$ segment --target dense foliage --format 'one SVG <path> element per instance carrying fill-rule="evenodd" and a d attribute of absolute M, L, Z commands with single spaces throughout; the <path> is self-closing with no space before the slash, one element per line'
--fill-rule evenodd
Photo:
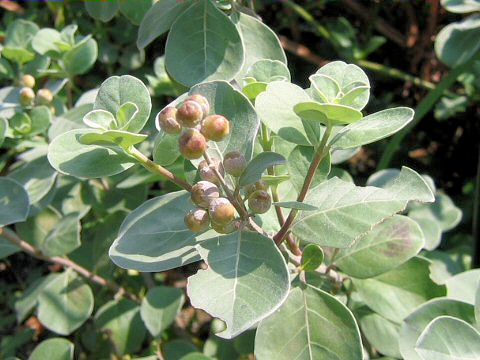
<path fill-rule="evenodd" d="M 478 107 L 480 80 L 480 1 L 449 0 L 418 4 L 390 2 L 365 6 L 358 2 L 263 2 L 224 0 L 128 0 L 106 1 L 26 3 L 2 2 L 2 41 L 0 47 L 0 310 L 0 359 L 158 359 L 164 360 L 252 359 L 361 359 L 456 360 L 480 358 L 480 270 L 479 208 L 480 162 Z"/>

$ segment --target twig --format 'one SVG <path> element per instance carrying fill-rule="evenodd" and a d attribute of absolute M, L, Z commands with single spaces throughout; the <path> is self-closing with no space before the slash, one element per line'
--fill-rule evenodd
<path fill-rule="evenodd" d="M 147 157 L 141 153 L 137 148 L 131 147 L 128 151 L 129 154 L 139 161 L 141 165 L 151 172 L 162 175 L 179 186 L 190 192 L 192 186 L 185 181 L 179 178 L 168 170 L 152 161 Z"/>
<path fill-rule="evenodd" d="M 313 181 L 314 176 L 319 165 L 323 159 L 325 155 L 329 152 L 329 147 L 327 146 L 327 142 L 331 134 L 333 126 L 329 124 L 326 128 L 319 146 L 316 152 L 313 160 L 309 168 L 301 190 L 297 198 L 297 202 L 303 202 Z M 298 210 L 292 209 L 289 214 L 285 222 L 277 234 L 273 238 L 276 243 L 280 244 L 283 240 L 293 222 Z"/>
<path fill-rule="evenodd" d="M 87 269 L 69 259 L 64 257 L 54 256 L 50 257 L 45 255 L 39 250 L 27 242 L 23 240 L 15 233 L 6 228 L 0 227 L 0 236 L 1 236 L 20 248 L 25 252 L 31 256 L 44 261 L 60 265 L 64 267 L 72 269 L 87 279 L 103 287 L 107 287 L 111 290 L 118 296 L 123 296 L 137 302 L 140 300 L 133 294 L 128 292 L 122 287 L 111 281 L 91 272 Z"/>

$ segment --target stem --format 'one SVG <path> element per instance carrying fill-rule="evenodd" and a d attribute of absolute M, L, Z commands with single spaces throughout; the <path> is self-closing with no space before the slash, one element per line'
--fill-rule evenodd
<path fill-rule="evenodd" d="M 297 202 L 303 202 L 313 181 L 314 176 L 317 169 L 319 165 L 328 151 L 329 151 L 329 147 L 327 146 L 327 142 L 331 134 L 333 127 L 331 124 L 327 124 L 326 129 L 324 133 L 319 146 L 316 152 L 313 160 L 308 170 L 304 183 L 300 192 L 297 198 Z M 277 234 L 273 238 L 276 243 L 279 244 L 283 241 L 283 239 L 288 232 L 291 226 L 298 211 L 297 209 L 292 209 L 287 219 Z"/>
<path fill-rule="evenodd" d="M 39 250 L 27 242 L 23 240 L 15 233 L 6 228 L 0 227 L 0 236 L 1 236 L 20 248 L 25 252 L 31 256 L 41 260 L 60 265 L 64 267 L 72 269 L 85 278 L 103 287 L 107 287 L 114 292 L 118 296 L 123 296 L 137 302 L 140 300 L 133 294 L 128 292 L 123 288 L 115 283 L 89 271 L 89 270 L 69 259 L 64 257 L 55 256 L 51 257 L 45 255 Z"/>
<path fill-rule="evenodd" d="M 399 150 L 401 143 L 405 137 L 429 112 L 438 100 L 448 88 L 452 86 L 458 77 L 469 69 L 479 57 L 477 54 L 464 64 L 458 66 L 451 70 L 449 74 L 443 77 L 440 83 L 436 87 L 435 89 L 431 90 L 428 94 L 416 107 L 414 120 L 406 127 L 396 134 L 394 136 L 389 142 L 380 160 L 376 170 L 378 171 L 388 167 L 396 152 Z"/>
<path fill-rule="evenodd" d="M 141 165 L 152 173 L 159 174 L 165 177 L 179 186 L 190 192 L 192 186 L 185 181 L 179 178 L 168 170 L 152 161 L 147 157 L 140 152 L 140 151 L 133 146 L 127 150 L 127 153 L 132 156 L 138 161 L 139 161 Z"/>

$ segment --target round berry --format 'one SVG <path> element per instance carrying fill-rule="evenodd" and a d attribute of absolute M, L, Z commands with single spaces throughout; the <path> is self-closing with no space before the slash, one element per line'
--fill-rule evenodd
<path fill-rule="evenodd" d="M 203 96 L 199 94 L 189 96 L 186 100 L 188 101 L 192 101 L 196 102 L 201 105 L 203 112 L 204 116 L 208 115 L 208 114 L 210 110 L 210 106 L 208 100 Z"/>
<path fill-rule="evenodd" d="M 247 165 L 246 159 L 245 159 L 244 155 L 237 151 L 233 151 L 225 154 L 223 162 L 224 168 L 227 173 L 233 176 L 238 177 L 242 174 Z"/>
<path fill-rule="evenodd" d="M 168 134 L 176 134 L 174 135 L 181 133 L 182 127 L 176 119 L 177 108 L 170 106 L 165 108 L 157 115 L 158 123 L 163 131 Z"/>
<path fill-rule="evenodd" d="M 240 229 L 241 225 L 241 222 L 237 220 L 234 221 L 229 223 L 225 225 L 218 224 L 213 222 L 212 221 L 211 226 L 217 233 L 224 234 L 229 234 Z"/>
<path fill-rule="evenodd" d="M 259 190 L 267 191 L 268 190 L 268 186 L 267 185 L 264 181 L 260 180 L 261 181 L 258 181 L 253 184 L 246 186 L 245 190 L 245 194 L 247 197 L 256 191 Z"/>
<path fill-rule="evenodd" d="M 230 123 L 224 116 L 220 115 L 210 115 L 205 118 L 202 122 L 201 129 L 202 134 L 207 138 L 213 141 L 220 141 L 224 139 L 229 135 L 230 131 Z"/>
<path fill-rule="evenodd" d="M 202 108 L 200 104 L 194 101 L 189 100 L 184 102 L 178 109 L 176 116 L 177 121 L 184 127 L 192 128 L 196 126 L 203 119 L 204 115 Z"/>
<path fill-rule="evenodd" d="M 203 135 L 198 131 L 194 129 L 186 129 L 183 134 L 179 138 L 178 142 L 179 144 L 179 149 L 182 155 L 186 158 L 191 160 L 200 158 L 204 153 L 207 147 L 207 142 Z"/>
<path fill-rule="evenodd" d="M 201 208 L 197 208 L 192 210 L 188 212 L 184 219 L 184 221 L 189 230 L 193 232 L 202 232 L 208 229 L 210 223 L 210 219 L 207 211 Z"/>
<path fill-rule="evenodd" d="M 235 213 L 235 209 L 228 199 L 224 198 L 217 198 L 210 201 L 209 207 L 209 211 L 210 217 L 213 223 L 220 225 L 225 225 L 229 223 L 234 219 Z"/>
<path fill-rule="evenodd" d="M 27 87 L 23 87 L 20 91 L 20 101 L 21 105 L 26 106 L 30 106 L 35 98 L 35 94 L 33 90 L 31 88 Z"/>
<path fill-rule="evenodd" d="M 224 176 L 224 172 L 223 165 L 220 161 L 219 159 L 215 158 L 212 159 L 213 164 L 209 165 L 206 160 L 204 160 L 200 163 L 198 167 L 200 178 L 203 180 L 211 182 L 217 185 L 217 186 L 220 185 L 220 181 L 217 176 L 214 170 L 216 168 L 221 175 Z"/>
<path fill-rule="evenodd" d="M 33 88 L 35 85 L 35 79 L 32 75 L 28 74 L 24 74 L 21 80 L 22 85 L 26 87 Z"/>
<path fill-rule="evenodd" d="M 269 193 L 263 190 L 257 190 L 250 195 L 248 199 L 248 205 L 250 210 L 254 213 L 258 214 L 262 214 L 266 212 L 270 209 L 272 202 Z"/>
<path fill-rule="evenodd" d="M 215 199 L 219 198 L 219 191 L 218 187 L 214 184 L 210 182 L 206 181 L 201 181 L 192 186 L 191 193 L 191 198 L 194 203 L 199 206 L 203 208 L 208 208 L 211 201 Z"/>
<path fill-rule="evenodd" d="M 43 105 L 47 105 L 51 103 L 53 99 L 53 95 L 51 91 L 48 89 L 43 88 L 37 91 L 37 100 L 38 104 Z"/>

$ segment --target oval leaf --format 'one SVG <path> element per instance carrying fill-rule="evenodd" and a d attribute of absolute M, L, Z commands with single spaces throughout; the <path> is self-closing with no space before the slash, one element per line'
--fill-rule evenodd
<path fill-rule="evenodd" d="M 278 165 L 284 164 L 286 160 L 283 156 L 277 153 L 273 152 L 262 152 L 253 159 L 250 162 L 241 175 L 239 181 L 239 185 L 243 187 L 254 183 L 260 180 L 263 172 L 268 168 Z"/>
<path fill-rule="evenodd" d="M 14 180 L 3 177 L 0 180 L 0 227 L 2 227 L 14 223 L 24 221 L 27 217 L 30 204 L 28 194 L 21 184 Z"/>
<path fill-rule="evenodd" d="M 74 346 L 71 342 L 66 339 L 62 338 L 52 338 L 42 342 L 38 345 L 35 348 L 28 359 L 31 360 L 42 360 L 46 359 L 59 360 L 73 360 L 74 352 Z"/>

